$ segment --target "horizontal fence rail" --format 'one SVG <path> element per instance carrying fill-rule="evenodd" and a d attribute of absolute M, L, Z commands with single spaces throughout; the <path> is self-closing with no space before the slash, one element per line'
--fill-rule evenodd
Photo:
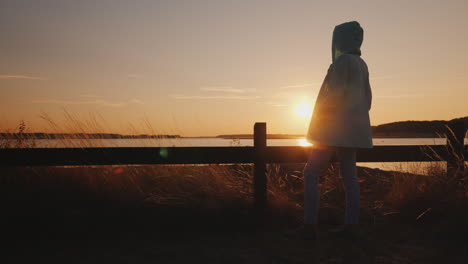
<path fill-rule="evenodd" d="M 267 147 L 266 123 L 254 123 L 254 147 L 133 147 L 87 148 L 6 148 L 0 149 L 0 167 L 33 166 L 70 166 L 93 165 L 111 165 L 126 164 L 130 165 L 147 164 L 229 164 L 254 163 L 254 206 L 261 213 L 266 206 L 267 188 L 266 163 L 305 163 L 314 147 L 290 146 L 277 146 Z M 464 162 L 468 157 L 468 148 L 464 144 L 466 129 L 463 122 L 456 122 L 447 127 L 447 145 L 413 146 L 376 146 L 371 149 L 359 149 L 357 153 L 357 162 L 401 162 L 446 161 L 448 174 L 454 172 L 463 174 Z M 331 161 L 337 161 L 334 156 Z"/>
<path fill-rule="evenodd" d="M 126 147 L 94 148 L 39 148 L 17 149 L 0 149 L 0 162 L 1 166 L 51 166 L 74 165 L 88 165 L 147 164 L 212 164 L 235 163 L 253 163 L 253 147 Z"/>

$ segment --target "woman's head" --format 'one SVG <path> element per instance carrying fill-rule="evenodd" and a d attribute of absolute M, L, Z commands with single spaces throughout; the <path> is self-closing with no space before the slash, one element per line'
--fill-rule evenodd
<path fill-rule="evenodd" d="M 357 21 L 351 21 L 338 25 L 334 28 L 332 42 L 332 61 L 334 62 L 337 57 L 341 55 L 346 53 L 351 54 L 361 55 L 360 47 L 361 47 L 363 40 L 363 29 Z"/>

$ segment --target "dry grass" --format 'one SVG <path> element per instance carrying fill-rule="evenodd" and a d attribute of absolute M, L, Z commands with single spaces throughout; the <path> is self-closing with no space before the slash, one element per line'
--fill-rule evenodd
<path fill-rule="evenodd" d="M 239 164 L 234 166 L 212 165 L 157 165 L 133 166 L 127 165 L 76 167 L 38 167 L 10 169 L 1 176 L 3 182 L 20 186 L 25 189 L 32 188 L 38 192 L 42 189 L 49 194 L 52 188 L 68 194 L 74 193 L 76 188 L 80 188 L 79 193 L 83 192 L 101 200 L 125 202 L 131 204 L 149 204 L 171 206 L 183 205 L 214 207 L 223 207 L 226 203 L 249 204 L 252 198 L 252 166 Z M 425 166 L 424 176 L 407 173 L 365 169 L 360 169 L 360 179 L 362 186 L 362 192 L 364 208 L 368 214 L 374 215 L 377 209 L 387 208 L 380 215 L 403 213 L 421 218 L 422 214 L 439 207 L 450 207 L 466 201 L 468 192 L 466 175 L 454 174 L 447 174 L 444 167 L 437 163 L 442 158 L 428 146 L 424 150 L 435 162 L 430 166 Z M 275 209 L 293 214 L 302 208 L 302 171 L 304 164 L 268 164 L 268 193 L 271 204 Z M 48 133 L 105 133 L 103 119 L 92 115 L 89 120 L 83 121 L 65 111 L 65 123 L 62 127 L 45 114 L 40 117 L 49 125 Z M 344 187 L 335 166 L 331 166 L 327 173 L 320 181 L 322 207 L 332 210 L 343 210 Z M 28 127 L 21 121 L 16 131 L 19 135 L 16 139 L 0 139 L 0 147 L 36 147 L 36 139 L 27 137 Z M 69 147 L 109 146 L 100 139 L 72 136 L 60 140 L 60 144 Z M 145 131 L 138 131 L 132 126 L 134 133 L 156 134 L 159 132 L 151 126 L 150 122 L 144 121 Z M 416 163 L 413 171 L 422 171 Z M 155 143 L 148 138 L 148 145 Z M 449 150 L 453 151 L 453 146 L 448 146 Z"/>

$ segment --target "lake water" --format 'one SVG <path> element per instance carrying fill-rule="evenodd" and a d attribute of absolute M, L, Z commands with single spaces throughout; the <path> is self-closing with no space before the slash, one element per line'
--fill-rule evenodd
<path fill-rule="evenodd" d="M 47 139 L 39 140 L 35 140 L 35 147 L 57 148 L 64 147 L 72 148 L 73 147 L 194 147 L 235 146 L 253 146 L 253 139 L 234 139 L 212 138 L 175 138 L 171 139 L 85 139 L 63 140 L 51 140 Z M 385 170 L 392 170 L 409 172 L 422 174 L 426 174 L 427 169 L 432 166 L 445 166 L 445 162 L 389 162 L 385 163 L 358 163 L 358 165 L 373 168 L 377 168 Z M 391 145 L 442 145 L 446 144 L 446 138 L 376 138 L 372 140 L 376 146 Z M 267 139 L 267 146 L 305 146 L 309 144 L 303 139 Z M 465 138 L 465 145 L 468 141 Z"/>
<path fill-rule="evenodd" d="M 35 140 L 36 147 L 56 148 L 65 147 L 194 147 L 229 146 L 253 146 L 253 139 L 234 139 L 212 138 L 170 138 L 168 139 L 84 139 L 62 140 L 55 140 L 45 139 Z M 446 144 L 446 138 L 373 138 L 374 145 L 435 145 Z M 299 139 L 267 139 L 267 146 L 305 146 L 308 144 L 303 137 Z"/>

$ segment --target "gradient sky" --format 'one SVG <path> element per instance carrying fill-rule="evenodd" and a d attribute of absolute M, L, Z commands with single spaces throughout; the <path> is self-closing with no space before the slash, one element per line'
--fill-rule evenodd
<path fill-rule="evenodd" d="M 0 130 L 14 129 L 22 119 L 34 131 L 48 131 L 51 125 L 40 117 L 46 113 L 62 127 L 66 127 L 64 109 L 84 122 L 94 116 L 104 119 L 98 132 L 132 133 L 143 132 L 150 126 L 155 132 L 193 136 L 242 133 L 252 133 L 254 122 L 267 122 L 268 133 L 306 134 L 309 118 L 300 118 L 295 113 L 295 106 L 303 100 L 313 103 L 331 61 L 331 35 L 335 25 L 352 20 L 358 20 L 364 29 L 363 58 L 368 64 L 374 97 L 371 119 L 373 125 L 402 120 L 445 120 L 468 115 L 468 55 L 465 49 L 468 42 L 468 1 L 376 1 L 285 1 L 235 0 L 97 1 L 81 1 L 1 0 L 0 5 Z"/>

